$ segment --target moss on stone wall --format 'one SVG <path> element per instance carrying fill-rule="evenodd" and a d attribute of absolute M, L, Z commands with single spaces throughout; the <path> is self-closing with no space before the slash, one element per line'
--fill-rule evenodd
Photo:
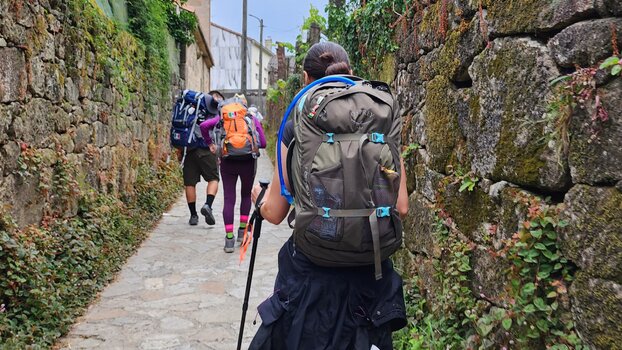
<path fill-rule="evenodd" d="M 448 79 L 443 76 L 438 76 L 428 83 L 426 90 L 425 125 L 426 125 L 427 141 L 426 148 L 430 156 L 430 168 L 441 173 L 446 173 L 446 166 L 450 164 L 452 159 L 453 153 L 459 137 L 459 130 L 457 122 L 457 113 L 453 101 L 452 88 Z"/>
<path fill-rule="evenodd" d="M 19 9 L 20 1 L 13 1 L 0 26 L 0 40 L 10 48 L 0 47 L 0 58 L 7 52 L 17 52 L 16 69 L 24 71 L 26 88 L 23 94 L 12 94 L 2 101 L 0 112 L 9 112 L 8 125 L 0 124 L 4 136 L 0 137 L 0 197 L 3 204 L 0 214 L 0 277 L 0 300 L 0 348 L 15 349 L 48 347 L 69 328 L 74 319 L 111 278 L 147 234 L 149 229 L 178 194 L 182 184 L 177 164 L 164 162 L 170 153 L 168 136 L 171 82 L 162 65 L 148 58 L 149 45 L 118 27 L 104 15 L 91 0 L 43 1 L 32 0 Z M 4 74 L 5 65 L 0 65 L 0 77 Z M 160 32 L 167 32 L 165 23 Z"/>

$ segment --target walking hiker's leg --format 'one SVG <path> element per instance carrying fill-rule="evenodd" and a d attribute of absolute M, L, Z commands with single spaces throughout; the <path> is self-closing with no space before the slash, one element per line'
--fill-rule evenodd
<path fill-rule="evenodd" d="M 200 180 L 200 174 L 197 164 L 196 151 L 192 151 L 187 154 L 183 167 L 183 179 L 184 181 L 186 198 L 191 215 L 188 223 L 193 226 L 198 224 L 198 215 L 196 209 L 196 185 Z"/>
<path fill-rule="evenodd" d="M 216 156 L 209 150 L 204 150 L 203 149 L 196 151 L 199 153 L 198 160 L 198 165 L 203 177 L 208 183 L 206 190 L 206 199 L 205 203 L 201 208 L 201 213 L 205 218 L 206 223 L 209 225 L 215 225 L 215 219 L 212 210 L 212 206 L 218 187 L 219 178 L 217 160 Z"/>
<path fill-rule="evenodd" d="M 223 161 L 221 164 L 221 174 L 223 185 L 223 197 L 224 201 L 223 212 L 223 218 L 226 233 L 228 238 L 233 238 L 233 233 L 234 213 L 236 198 L 237 173 L 235 168 L 235 164 L 232 162 Z"/>
<path fill-rule="evenodd" d="M 252 160 L 250 161 L 242 162 L 240 169 L 241 187 L 240 221 L 240 225 L 238 231 L 238 241 L 241 241 L 243 238 L 244 231 L 248 222 L 250 212 L 252 203 L 251 200 L 251 193 L 254 181 L 255 174 L 254 169 L 256 160 Z"/>
<path fill-rule="evenodd" d="M 241 195 L 240 216 L 248 218 L 250 212 L 251 206 L 251 193 L 254 181 L 255 176 L 254 171 L 254 166 L 255 160 L 244 162 L 244 163 L 240 170 L 241 186 Z M 245 223 L 248 220 L 244 220 Z"/>
<path fill-rule="evenodd" d="M 185 187 L 185 191 L 187 202 L 188 203 L 195 203 L 196 201 L 196 187 L 194 186 L 187 186 Z"/>

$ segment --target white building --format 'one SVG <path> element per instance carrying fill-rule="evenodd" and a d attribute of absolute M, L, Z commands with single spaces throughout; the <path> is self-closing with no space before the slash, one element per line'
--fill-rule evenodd
<path fill-rule="evenodd" d="M 241 90 L 241 51 L 242 35 L 234 31 L 212 23 L 211 26 L 211 51 L 214 61 L 214 65 L 211 69 L 211 89 L 223 91 L 237 91 Z M 270 60 L 274 54 L 267 48 L 255 40 L 248 38 L 247 73 L 247 80 L 248 84 L 247 89 L 251 90 L 255 90 L 259 88 L 259 60 L 260 52 L 263 56 L 262 61 L 263 70 L 262 77 L 262 89 L 265 90 L 268 86 L 268 69 Z"/>

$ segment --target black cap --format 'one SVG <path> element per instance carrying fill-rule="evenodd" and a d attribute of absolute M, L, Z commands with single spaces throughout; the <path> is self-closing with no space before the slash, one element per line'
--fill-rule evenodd
<path fill-rule="evenodd" d="M 219 114 L 218 107 L 218 101 L 216 101 L 213 97 L 209 95 L 205 95 L 204 98 L 205 102 L 205 106 L 209 114 L 215 115 Z"/>

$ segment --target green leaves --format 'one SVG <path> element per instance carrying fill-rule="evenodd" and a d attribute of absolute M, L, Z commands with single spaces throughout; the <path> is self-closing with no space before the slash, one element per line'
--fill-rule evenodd
<path fill-rule="evenodd" d="M 502 321 L 502 327 L 507 331 L 511 328 L 512 324 L 512 320 L 511 318 L 507 318 Z"/>
<path fill-rule="evenodd" d="M 521 291 L 521 294 L 524 296 L 528 296 L 533 294 L 536 288 L 534 283 L 531 282 L 524 285 Z"/>
<path fill-rule="evenodd" d="M 459 192 L 463 192 L 467 189 L 471 193 L 474 189 L 479 180 L 479 178 L 473 175 L 467 175 L 462 178 L 462 183 L 459 189 Z"/>
<path fill-rule="evenodd" d="M 610 69 L 611 69 L 611 75 L 615 76 L 619 75 L 622 71 L 622 62 L 619 57 L 615 56 L 612 56 L 607 59 L 601 64 L 599 68 L 603 70 Z"/>
<path fill-rule="evenodd" d="M 413 156 L 414 156 L 416 151 L 422 147 L 417 143 L 412 143 L 405 147 L 401 155 L 401 156 L 403 159 L 407 159 Z"/>
<path fill-rule="evenodd" d="M 612 56 L 607 59 L 601 64 L 599 68 L 602 69 L 606 69 L 611 67 L 620 63 L 620 58 L 616 57 L 617 56 Z"/>

